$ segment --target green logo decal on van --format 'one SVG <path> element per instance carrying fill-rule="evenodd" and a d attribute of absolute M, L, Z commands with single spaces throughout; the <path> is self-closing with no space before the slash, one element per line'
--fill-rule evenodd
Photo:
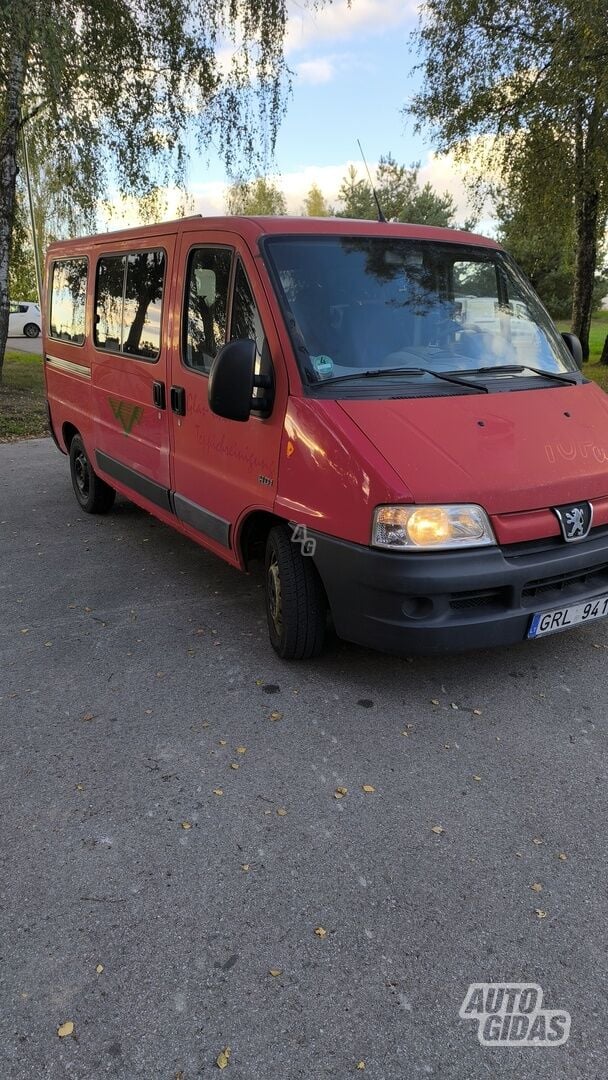
<path fill-rule="evenodd" d="M 133 405 L 121 400 L 109 398 L 110 406 L 115 417 L 121 424 L 125 433 L 130 434 L 133 427 L 140 422 L 144 411 L 141 406 Z"/>

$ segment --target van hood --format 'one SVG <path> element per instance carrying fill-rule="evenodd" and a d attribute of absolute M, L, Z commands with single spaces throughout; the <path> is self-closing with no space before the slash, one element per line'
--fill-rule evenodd
<path fill-rule="evenodd" d="M 608 495 L 608 397 L 593 383 L 576 386 L 484 394 L 470 394 L 389 400 L 340 400 L 339 405 L 373 443 L 409 489 L 416 503 L 443 503 L 466 502 L 481 505 L 491 515 L 545 508 Z"/>

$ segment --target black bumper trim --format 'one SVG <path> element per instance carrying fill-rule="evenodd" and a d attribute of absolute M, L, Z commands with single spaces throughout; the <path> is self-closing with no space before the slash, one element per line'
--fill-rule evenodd
<path fill-rule="evenodd" d="M 404 655 L 444 653 L 512 644 L 525 641 L 532 614 L 583 601 L 608 591 L 608 534 L 597 536 L 580 543 L 535 551 L 533 544 L 525 554 L 519 545 L 517 556 L 510 558 L 509 548 L 491 547 L 451 552 L 386 552 L 311 532 L 316 542 L 314 561 L 325 587 L 338 636 L 378 650 Z M 526 588 L 546 582 L 548 587 L 533 598 L 526 594 Z M 461 602 L 479 597 L 479 603 Z"/>

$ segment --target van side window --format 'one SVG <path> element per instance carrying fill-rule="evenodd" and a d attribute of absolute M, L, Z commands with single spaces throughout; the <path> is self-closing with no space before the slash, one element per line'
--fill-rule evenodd
<path fill-rule="evenodd" d="M 155 361 L 160 351 L 162 302 L 165 266 L 165 254 L 161 249 L 120 255 L 111 255 L 100 258 L 97 265 L 97 276 L 94 341 L 98 348 Z"/>
<path fill-rule="evenodd" d="M 272 376 L 272 366 L 268 346 L 258 309 L 243 266 L 239 259 L 235 275 L 229 340 L 240 339 L 249 339 L 255 341 L 257 354 L 256 361 L 255 373 L 268 375 Z M 255 387 L 253 394 L 253 398 L 265 396 L 263 388 Z"/>
<path fill-rule="evenodd" d="M 97 266 L 97 281 L 95 311 L 94 341 L 98 348 L 119 352 L 121 348 L 124 275 L 126 256 L 109 256 L 100 259 Z"/>
<path fill-rule="evenodd" d="M 226 342 L 228 294 L 232 254 L 228 248 L 201 248 L 193 251 L 189 259 L 186 289 L 183 353 L 184 363 L 197 371 L 208 373 L 217 353 Z"/>
<path fill-rule="evenodd" d="M 161 313 L 165 259 L 164 251 L 149 251 L 128 255 L 123 320 L 123 351 L 132 354 L 152 359 L 158 355 L 160 348 Z"/>
<path fill-rule="evenodd" d="M 50 325 L 50 336 L 76 345 L 82 345 L 85 340 L 85 318 L 88 262 L 84 258 L 58 261 L 53 264 L 51 286 Z"/>

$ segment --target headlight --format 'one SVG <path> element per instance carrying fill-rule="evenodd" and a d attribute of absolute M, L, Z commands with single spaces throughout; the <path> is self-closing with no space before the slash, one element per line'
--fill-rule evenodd
<path fill-rule="evenodd" d="M 372 545 L 394 549 L 444 549 L 493 545 L 496 541 L 488 517 L 483 509 L 474 505 L 458 504 L 454 505 L 406 506 L 382 506 L 375 509 L 372 534 Z"/>

